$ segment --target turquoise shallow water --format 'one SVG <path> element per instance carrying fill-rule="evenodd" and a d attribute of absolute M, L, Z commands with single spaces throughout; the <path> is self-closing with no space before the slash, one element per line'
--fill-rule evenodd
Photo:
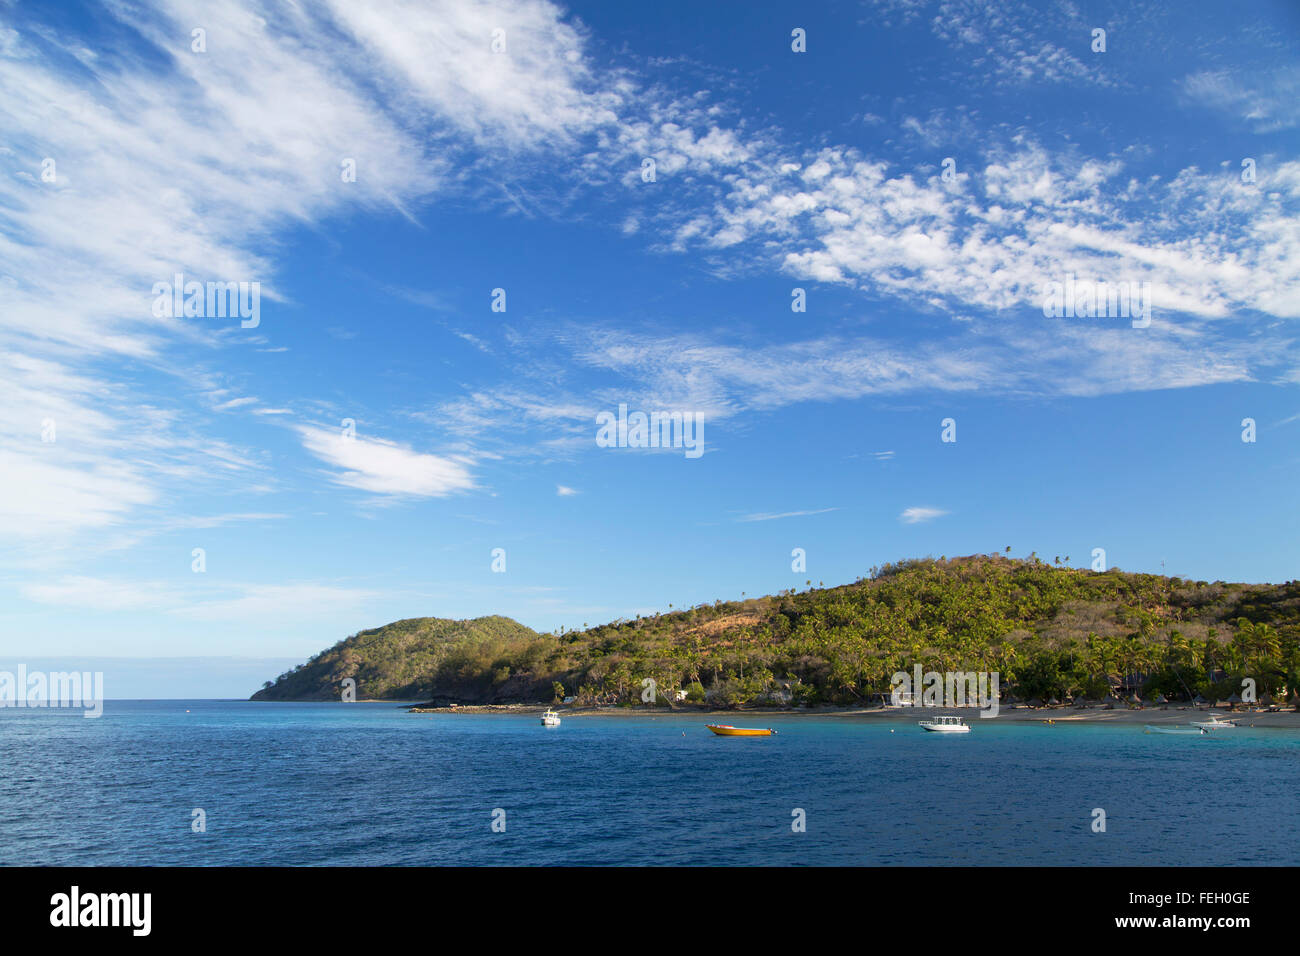
<path fill-rule="evenodd" d="M 414 715 L 387 704 L 295 704 L 201 701 L 108 701 L 99 720 L 68 711 L 0 710 L 0 864 L 341 865 L 519 864 L 656 865 L 1018 865 L 1245 865 L 1290 863 L 1300 845 L 1300 732 L 1242 729 L 1220 738 L 1144 735 L 1141 726 L 1055 725 L 972 721 L 973 733 L 952 738 L 924 733 L 911 721 L 800 717 L 734 721 L 779 729 L 773 738 L 717 738 L 699 717 L 568 717 L 559 729 L 541 728 L 535 717 Z M 1106 833 L 1091 832 L 1093 808 L 1106 810 Z M 193 808 L 206 811 L 207 833 L 191 830 Z M 796 807 L 806 812 L 806 833 L 790 829 Z M 505 833 L 491 832 L 492 812 L 505 810 Z"/>

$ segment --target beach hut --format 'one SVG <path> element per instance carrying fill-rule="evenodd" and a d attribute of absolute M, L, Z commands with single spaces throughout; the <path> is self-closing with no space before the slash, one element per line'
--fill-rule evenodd
<path fill-rule="evenodd" d="M 1047 707 L 1060 707 L 1060 701 L 1054 696 L 1047 701 Z"/>
<path fill-rule="evenodd" d="M 1121 701 L 1112 693 L 1107 695 L 1102 702 L 1103 709 L 1113 709 L 1115 705 Z"/>
<path fill-rule="evenodd" d="M 1039 698 L 1036 697 L 1031 699 L 1027 702 L 1027 706 L 1031 708 L 1039 708 L 1043 706 L 1043 701 Z"/>
<path fill-rule="evenodd" d="M 1233 709 L 1238 705 L 1242 703 L 1241 697 L 1235 692 L 1227 699 L 1229 709 Z"/>
<path fill-rule="evenodd" d="M 1143 707 L 1143 703 L 1136 693 L 1134 693 L 1127 699 L 1130 706 L 1140 709 Z"/>
<path fill-rule="evenodd" d="M 1007 694 L 1003 700 L 1003 705 L 1009 709 L 1014 709 L 1020 705 L 1019 701 L 1012 694 Z"/>
<path fill-rule="evenodd" d="M 1161 706 L 1163 710 L 1166 709 L 1169 702 L 1167 698 L 1161 693 L 1155 698 L 1154 703 Z"/>
<path fill-rule="evenodd" d="M 1208 703 L 1204 697 L 1198 693 L 1193 699 L 1192 702 L 1198 708 Z"/>

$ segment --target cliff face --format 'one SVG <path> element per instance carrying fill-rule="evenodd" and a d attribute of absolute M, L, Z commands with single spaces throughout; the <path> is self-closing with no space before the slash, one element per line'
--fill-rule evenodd
<path fill-rule="evenodd" d="M 1064 562 L 977 555 L 963 558 L 908 561 L 876 569 L 852 584 L 704 605 L 557 634 L 539 634 L 506 617 L 486 617 L 465 621 L 424 618 L 400 621 L 355 635 L 316 656 L 253 697 L 259 700 L 338 700 L 343 678 L 356 679 L 358 697 L 481 704 L 550 701 L 558 689 L 585 702 L 641 702 L 651 685 L 663 696 L 678 689 L 719 706 L 736 706 L 769 698 L 776 688 L 787 688 L 794 703 L 856 704 L 888 688 L 891 673 L 921 665 L 927 670 L 997 671 L 1003 688 L 1023 697 L 1103 696 L 1115 687 L 1178 699 L 1200 693 L 1211 700 L 1240 690 L 1242 677 L 1254 678 L 1260 692 L 1288 696 L 1300 686 L 1300 584 L 1237 584 L 1072 568 Z"/>

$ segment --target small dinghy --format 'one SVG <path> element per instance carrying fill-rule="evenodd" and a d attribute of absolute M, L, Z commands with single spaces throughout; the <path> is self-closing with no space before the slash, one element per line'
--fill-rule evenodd
<path fill-rule="evenodd" d="M 722 736 L 768 736 L 773 735 L 777 732 L 769 728 L 768 729 L 735 727 L 730 725 L 706 725 L 714 734 Z"/>

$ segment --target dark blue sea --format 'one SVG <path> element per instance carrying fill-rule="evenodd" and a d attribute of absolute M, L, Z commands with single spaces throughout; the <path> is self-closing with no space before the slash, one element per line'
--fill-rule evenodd
<path fill-rule="evenodd" d="M 542 728 L 535 717 L 409 714 L 393 704 L 296 704 L 231 701 L 108 701 L 98 720 L 59 710 L 0 710 L 0 863 L 11 865 L 893 865 L 1244 865 L 1289 863 L 1300 843 L 1300 731 L 1244 728 L 1215 738 L 1145 735 L 1140 725 L 1053 725 L 972 720 L 973 733 L 951 737 L 921 732 L 914 721 L 812 716 L 733 721 L 779 729 L 772 738 L 715 738 L 699 716 L 567 716 L 560 728 Z M 1106 832 L 1093 832 L 1094 808 L 1105 810 Z M 194 810 L 203 810 L 207 832 L 193 832 Z M 793 832 L 794 810 L 804 810 L 806 832 Z M 496 810 L 504 811 L 504 833 L 491 829 Z"/>

